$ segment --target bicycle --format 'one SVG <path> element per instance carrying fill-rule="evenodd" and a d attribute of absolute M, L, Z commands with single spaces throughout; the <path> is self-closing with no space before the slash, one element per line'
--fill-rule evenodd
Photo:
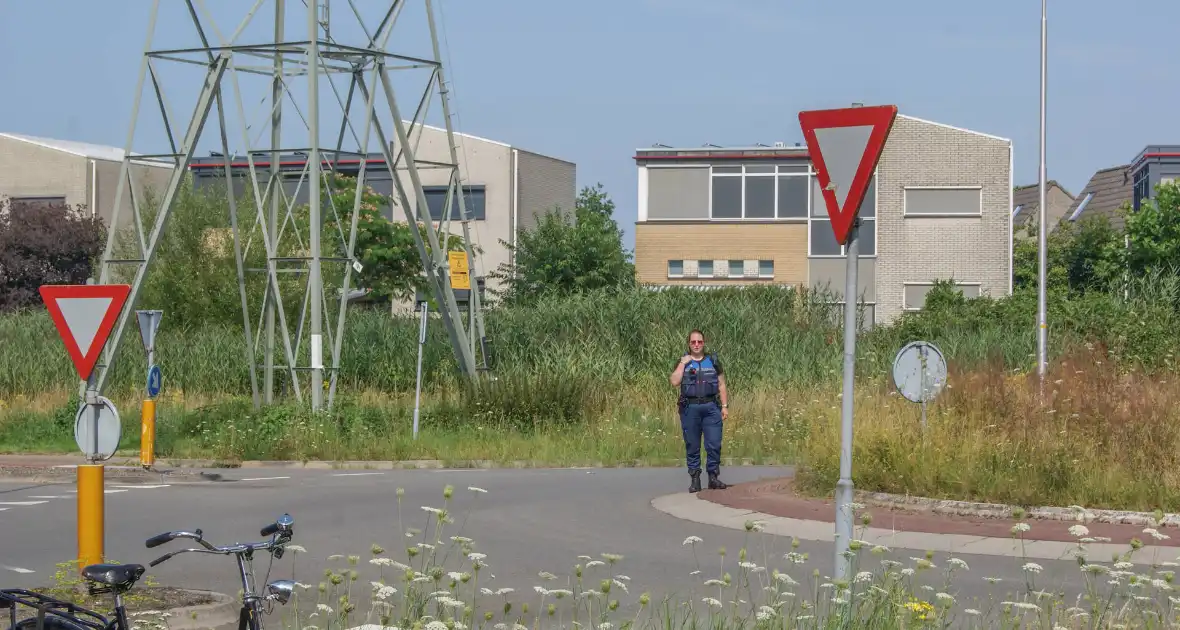
<path fill-rule="evenodd" d="M 82 573 L 91 595 L 111 593 L 114 597 L 114 620 L 109 620 L 102 614 L 64 600 L 22 589 L 0 590 L 0 610 L 10 609 L 10 630 L 131 630 L 122 596 L 131 590 L 147 569 L 142 564 L 95 564 L 83 568 Z M 269 541 L 215 546 L 204 540 L 202 530 L 168 532 L 152 537 L 145 542 L 146 548 L 153 548 L 181 538 L 194 540 L 204 548 L 189 548 L 173 551 L 150 562 L 149 566 L 154 567 L 180 554 L 190 552 L 235 555 L 242 583 L 242 607 L 239 613 L 239 630 L 262 630 L 262 602 L 276 601 L 285 606 L 294 590 L 295 581 L 283 579 L 267 582 L 265 596 L 254 593 L 253 561 L 255 552 L 268 551 L 274 559 L 282 558 L 287 543 L 293 538 L 294 519 L 286 513 L 273 523 L 262 528 L 260 536 L 271 536 Z M 37 609 L 37 616 L 17 621 L 18 604 Z"/>

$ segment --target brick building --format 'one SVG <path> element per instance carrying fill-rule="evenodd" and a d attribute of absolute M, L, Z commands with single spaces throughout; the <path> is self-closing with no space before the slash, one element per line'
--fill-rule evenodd
<path fill-rule="evenodd" d="M 638 197 L 635 256 L 637 280 L 648 286 L 726 286 L 770 283 L 826 288 L 842 303 L 845 271 L 844 249 L 835 241 L 806 146 L 776 146 L 679 148 L 665 147 L 637 149 Z M 1012 202 L 1012 142 L 1007 139 L 898 114 L 862 206 L 861 250 L 858 292 L 865 305 L 867 323 L 887 323 L 906 310 L 920 309 L 933 281 L 954 279 L 968 297 L 1011 293 Z"/>

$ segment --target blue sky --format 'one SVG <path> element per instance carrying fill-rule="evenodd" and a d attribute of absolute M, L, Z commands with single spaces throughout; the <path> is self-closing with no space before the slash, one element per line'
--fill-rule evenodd
<path fill-rule="evenodd" d="M 1036 0 L 991 0 L 987 2 L 836 0 L 602 0 L 591 2 L 540 0 L 437 0 L 445 36 L 443 51 L 452 83 L 459 130 L 577 162 L 579 187 L 601 182 L 615 201 L 628 248 L 633 246 L 637 183 L 632 151 L 656 143 L 690 146 L 802 141 L 797 119 L 798 110 L 844 106 L 852 102 L 897 104 L 902 113 L 1011 138 L 1016 142 L 1016 183 L 1035 183 L 1037 174 L 1040 3 Z M 1180 8 L 1175 0 L 1129 0 L 1120 4 L 1090 0 L 1051 0 L 1049 9 L 1048 174 L 1076 194 L 1095 170 L 1127 162 L 1148 143 L 1180 143 L 1175 104 L 1180 96 L 1180 42 L 1174 35 Z M 148 0 L 108 2 L 0 0 L 0 84 L 6 87 L 0 106 L 0 130 L 121 146 L 125 143 L 150 7 Z M 156 46 L 192 45 L 192 28 L 184 14 L 172 11 L 161 16 Z M 227 37 L 251 3 L 246 0 L 206 0 Z M 421 55 L 425 23 L 406 16 L 394 40 Z M 184 116 L 200 77 L 175 77 L 177 97 L 170 105 Z M 147 126 L 137 137 L 136 150 L 161 150 L 166 143 L 158 128 Z M 345 0 L 332 0 L 333 21 L 355 21 Z M 380 2 L 355 0 L 370 15 Z M 265 6 L 256 26 L 269 29 Z"/>

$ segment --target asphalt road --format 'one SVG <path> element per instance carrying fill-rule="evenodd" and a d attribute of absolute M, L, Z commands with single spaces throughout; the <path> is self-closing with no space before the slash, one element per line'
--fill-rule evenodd
<path fill-rule="evenodd" d="M 752 561 L 788 572 L 806 584 L 813 568 L 830 576 L 832 560 L 831 544 L 803 541 L 798 551 L 811 555 L 806 566 L 790 568 L 782 557 L 790 548 L 790 539 L 691 523 L 660 513 L 649 504 L 657 496 L 686 490 L 688 478 L 682 469 L 597 469 L 457 471 L 327 471 L 244 469 L 225 472 L 227 481 L 152 486 L 108 485 L 106 500 L 106 552 L 117 561 L 147 563 L 182 541 L 148 551 L 142 541 L 163 531 L 201 528 L 207 540 L 216 544 L 259 539 L 258 529 L 285 512 L 295 517 L 295 542 L 309 552 L 298 556 L 295 578 L 314 585 L 322 580 L 330 554 L 361 555 L 362 585 L 377 575 L 368 563 L 370 544 L 377 543 L 403 562 L 406 556 L 392 551 L 412 543 L 400 533 L 396 489 L 405 488 L 401 511 L 403 525 L 423 529 L 430 515 L 421 506 L 443 507 L 443 487 L 449 483 L 456 489 L 450 508 L 455 521 L 444 534 L 472 537 L 477 551 L 487 554 L 480 584 L 494 589 L 509 586 L 528 601 L 533 601 L 533 585 L 560 588 L 580 555 L 621 554 L 624 558 L 615 571 L 630 577 L 629 594 L 618 594 L 625 605 L 647 590 L 655 597 L 695 587 L 699 599 L 703 581 L 718 574 L 718 547 L 726 547 L 725 569 L 736 576 L 739 548 L 748 544 Z M 68 560 L 76 553 L 75 502 L 72 484 L 34 484 L 6 479 L 0 485 L 0 587 L 40 586 L 51 582 L 55 563 Z M 237 593 L 237 568 L 231 558 L 187 553 L 148 571 L 162 584 Z M 1008 590 L 1021 590 L 1025 581 L 1017 558 L 961 555 L 971 569 L 955 579 L 961 607 L 972 597 L 1008 596 Z M 1081 582 L 1076 563 L 1039 561 L 1045 570 L 1037 577 L 1038 587 L 1054 589 Z M 784 468 L 729 468 L 722 475 L 731 483 L 790 474 Z M 688 536 L 700 536 L 701 575 L 690 575 L 698 566 L 691 549 L 682 544 Z M 277 561 L 271 577 L 293 577 L 291 556 Z M 908 565 L 924 551 L 893 549 L 892 558 Z M 542 570 L 558 575 L 560 580 L 546 583 L 537 577 Z M 983 577 L 1004 577 L 999 587 L 987 584 Z M 267 561 L 257 562 L 258 578 L 264 579 Z M 941 571 L 947 559 L 939 554 L 933 559 Z M 485 489 L 487 494 L 471 493 L 469 485 Z M 936 586 L 942 575 L 926 573 Z M 878 568 L 874 558 L 866 569 Z"/>

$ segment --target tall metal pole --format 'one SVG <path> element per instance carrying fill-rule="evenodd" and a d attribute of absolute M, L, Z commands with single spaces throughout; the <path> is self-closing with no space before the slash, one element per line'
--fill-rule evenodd
<path fill-rule="evenodd" d="M 423 300 L 421 306 L 420 327 L 418 349 L 415 404 L 413 414 L 413 438 L 416 440 L 418 433 L 419 425 L 420 401 L 422 370 L 423 353 L 426 337 L 428 318 L 428 302 Z"/>
<path fill-rule="evenodd" d="M 853 514 L 848 505 L 853 502 L 852 459 L 854 375 L 855 363 L 855 347 L 857 331 L 856 314 L 859 255 L 859 242 L 858 235 L 860 220 L 857 216 L 850 227 L 846 248 L 846 282 L 844 294 L 844 340 L 840 474 L 835 493 L 836 504 L 835 527 L 835 578 L 841 580 L 849 579 L 851 563 L 845 556 L 849 549 L 853 531 Z"/>
<path fill-rule="evenodd" d="M 312 411 L 321 410 L 323 399 L 322 291 L 321 276 L 321 160 L 319 146 L 318 78 L 319 70 L 319 47 L 318 0 L 316 6 L 308 10 L 309 48 L 308 80 L 309 84 L 309 129 L 310 136 L 309 159 L 310 209 L 309 229 L 311 254 L 310 269 L 310 302 L 311 380 L 310 384 Z"/>
<path fill-rule="evenodd" d="M 1042 386 L 1047 368 L 1047 253 L 1046 194 L 1046 78 L 1047 62 L 1046 43 L 1047 29 L 1046 8 L 1047 0 L 1042 0 L 1041 33 L 1040 109 L 1039 205 L 1038 256 L 1038 373 Z"/>
<path fill-rule="evenodd" d="M 280 177 L 281 115 L 283 88 L 283 69 L 284 55 L 276 52 L 274 60 L 274 77 L 272 81 L 272 117 L 271 140 L 273 150 L 271 154 L 271 201 L 267 223 L 272 250 L 278 250 L 278 218 L 283 189 Z M 268 282 L 265 317 L 264 382 L 264 401 L 269 405 L 274 401 L 274 379 L 275 323 L 276 307 L 275 302 L 281 296 L 270 293 L 270 286 Z M 282 42 L 284 37 L 285 0 L 276 0 L 275 11 L 274 42 Z"/>

